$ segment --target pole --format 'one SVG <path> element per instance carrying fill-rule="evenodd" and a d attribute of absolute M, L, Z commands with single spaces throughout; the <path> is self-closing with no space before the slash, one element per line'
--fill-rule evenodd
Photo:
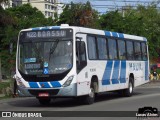
<path fill-rule="evenodd" d="M 1 56 L 0 58 L 0 81 L 2 81 L 2 76 L 1 63 Z"/>

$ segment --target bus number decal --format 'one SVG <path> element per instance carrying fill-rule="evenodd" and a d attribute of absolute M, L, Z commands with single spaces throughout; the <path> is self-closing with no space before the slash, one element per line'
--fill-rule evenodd
<path fill-rule="evenodd" d="M 91 67 L 90 72 L 96 72 L 96 68 L 92 68 Z"/>
<path fill-rule="evenodd" d="M 27 36 L 28 38 L 32 38 L 37 37 L 36 34 L 36 32 L 27 32 Z"/>

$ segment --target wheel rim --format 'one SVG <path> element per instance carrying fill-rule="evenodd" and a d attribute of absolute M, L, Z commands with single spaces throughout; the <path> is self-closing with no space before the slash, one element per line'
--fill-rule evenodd
<path fill-rule="evenodd" d="M 89 97 L 94 98 L 94 89 L 92 88 L 90 88 L 89 95 Z"/>
<path fill-rule="evenodd" d="M 130 81 L 129 88 L 129 92 L 132 93 L 133 89 L 132 84 Z"/>

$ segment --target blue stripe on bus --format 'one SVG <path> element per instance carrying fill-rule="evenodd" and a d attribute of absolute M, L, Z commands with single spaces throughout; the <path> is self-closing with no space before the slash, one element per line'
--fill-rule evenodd
<path fill-rule="evenodd" d="M 122 33 L 113 32 L 107 31 L 103 31 L 105 32 L 105 36 L 110 37 L 112 36 L 118 38 L 122 38 L 123 39 L 124 38 L 124 34 Z M 111 35 L 111 33 L 112 33 L 112 34 Z"/>
<path fill-rule="evenodd" d="M 119 34 L 119 38 L 124 38 L 124 34 L 120 33 L 117 34 Z"/>
<path fill-rule="evenodd" d="M 52 81 L 54 82 L 50 82 L 53 87 L 56 88 L 57 87 L 61 87 L 61 84 L 57 81 Z"/>
<path fill-rule="evenodd" d="M 119 76 L 119 69 L 120 61 L 115 61 L 114 64 L 113 72 L 112 77 L 112 84 L 119 84 L 118 78 Z"/>
<path fill-rule="evenodd" d="M 110 37 L 111 35 L 112 34 L 108 31 L 103 31 L 105 32 L 105 36 Z"/>
<path fill-rule="evenodd" d="M 40 30 L 40 28 L 38 27 L 36 28 L 32 28 L 32 30 Z"/>
<path fill-rule="evenodd" d="M 42 89 L 43 88 L 51 88 L 49 84 L 47 83 L 49 82 L 39 82 L 39 83 Z"/>
<path fill-rule="evenodd" d="M 126 61 L 121 61 L 121 65 L 120 78 L 120 83 L 126 83 Z"/>
<path fill-rule="evenodd" d="M 39 82 L 39 83 L 42 89 L 43 88 L 50 88 L 52 87 L 48 84 L 50 83 L 51 84 L 53 88 L 60 87 L 61 87 L 61 85 L 58 81 L 55 81 L 51 82 L 47 83 L 49 82 Z M 29 82 L 30 89 L 31 88 L 39 88 L 38 83 L 36 82 Z"/>
<path fill-rule="evenodd" d="M 145 61 L 145 80 L 149 80 L 149 74 L 148 65 L 148 61 Z"/>
<path fill-rule="evenodd" d="M 41 30 L 49 30 L 49 27 L 42 27 Z"/>
<path fill-rule="evenodd" d="M 112 32 L 112 36 L 114 37 L 118 37 L 118 34 L 116 32 Z"/>
<path fill-rule="evenodd" d="M 113 61 L 108 61 L 106 65 L 106 66 L 103 76 L 102 81 L 102 85 L 109 85 L 110 83 L 110 78 L 112 67 Z"/>
<path fill-rule="evenodd" d="M 38 83 L 36 82 L 29 82 L 30 89 L 31 88 L 39 88 Z"/>
<path fill-rule="evenodd" d="M 52 26 L 51 29 L 60 29 L 60 26 Z"/>
<path fill-rule="evenodd" d="M 43 30 L 56 29 L 56 30 L 61 28 L 59 27 L 61 26 L 50 26 L 52 27 L 49 26 L 47 27 L 42 27 L 32 28 L 32 30 Z"/>

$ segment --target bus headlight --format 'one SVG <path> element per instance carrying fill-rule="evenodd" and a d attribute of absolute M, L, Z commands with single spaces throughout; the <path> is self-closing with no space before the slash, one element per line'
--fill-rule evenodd
<path fill-rule="evenodd" d="M 70 76 L 63 85 L 63 87 L 66 87 L 70 85 L 74 77 L 75 76 Z"/>
<path fill-rule="evenodd" d="M 16 76 L 17 85 L 21 87 L 25 88 L 25 86 L 21 80 L 21 78 L 17 77 Z"/>

